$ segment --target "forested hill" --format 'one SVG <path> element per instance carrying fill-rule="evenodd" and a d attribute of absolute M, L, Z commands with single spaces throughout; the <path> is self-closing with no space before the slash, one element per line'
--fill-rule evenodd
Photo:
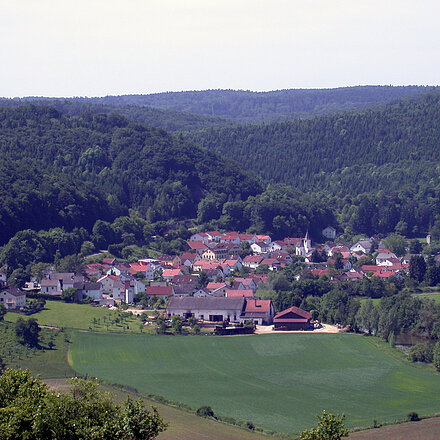
<path fill-rule="evenodd" d="M 188 139 L 238 160 L 247 169 L 269 182 L 285 183 L 306 191 L 321 191 L 335 195 L 357 194 L 382 189 L 387 191 L 399 189 L 403 184 L 422 182 L 438 183 L 440 171 L 438 165 L 440 158 L 440 92 L 433 92 L 413 101 L 403 101 L 380 110 L 370 110 L 360 113 L 354 112 L 306 120 L 222 129 L 212 129 L 188 134 Z"/>
<path fill-rule="evenodd" d="M 182 111 L 202 115 L 231 119 L 240 123 L 265 123 L 305 118 L 357 109 L 364 109 L 368 107 L 422 94 L 432 89 L 432 87 L 408 86 L 404 87 L 382 86 L 359 86 L 333 89 L 295 89 L 266 92 L 259 92 L 228 90 L 216 90 L 173 92 L 144 95 L 109 96 L 100 98 L 82 98 L 83 101 L 116 106 L 149 106 Z"/>
<path fill-rule="evenodd" d="M 25 105 L 13 108 L 0 108 L 0 243 L 4 243 L 18 231 L 29 228 L 37 230 L 53 227 L 64 227 L 69 230 L 75 227 L 90 228 L 97 219 L 113 219 L 119 215 L 126 215 L 131 207 L 151 221 L 196 217 L 198 203 L 210 194 L 221 194 L 225 199 L 240 200 L 263 191 L 258 180 L 242 170 L 238 164 L 187 142 L 164 131 L 131 122 L 121 116 L 89 113 L 82 117 L 65 115 L 50 106 Z"/>
<path fill-rule="evenodd" d="M 181 131 L 188 131 L 213 127 L 223 127 L 235 125 L 234 121 L 205 115 L 193 114 L 181 111 L 169 109 L 155 108 L 149 106 L 127 105 L 120 105 L 96 104 L 89 102 L 85 99 L 45 98 L 25 98 L 21 99 L 0 99 L 0 107 L 15 107 L 30 103 L 37 105 L 49 105 L 64 113 L 74 116 L 80 116 L 87 112 L 93 114 L 102 113 L 110 115 L 115 114 L 123 116 L 129 120 L 138 122 L 152 127 L 161 128 L 170 132 Z"/>

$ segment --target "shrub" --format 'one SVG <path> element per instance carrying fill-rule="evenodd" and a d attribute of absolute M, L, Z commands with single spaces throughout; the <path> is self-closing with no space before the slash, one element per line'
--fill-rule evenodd
<path fill-rule="evenodd" d="M 417 412 L 409 412 L 407 416 L 407 420 L 412 422 L 415 421 L 419 421 L 420 419 Z"/>
<path fill-rule="evenodd" d="M 411 347 L 408 353 L 409 359 L 413 362 L 424 362 L 429 363 L 433 361 L 433 345 L 430 343 L 417 343 Z"/>
<path fill-rule="evenodd" d="M 196 412 L 197 415 L 201 417 L 210 417 L 215 418 L 215 415 L 211 407 L 209 406 L 203 406 L 199 408 L 198 408 Z"/>

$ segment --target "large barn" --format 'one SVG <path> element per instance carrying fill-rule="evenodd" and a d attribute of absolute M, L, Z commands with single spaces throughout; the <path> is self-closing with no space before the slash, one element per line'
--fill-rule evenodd
<path fill-rule="evenodd" d="M 178 315 L 186 319 L 192 316 L 199 320 L 215 322 L 227 321 L 234 322 L 244 322 L 250 320 L 257 324 L 271 324 L 273 316 L 273 308 L 271 300 L 261 300 L 253 298 L 235 297 L 231 298 L 225 297 L 174 297 L 171 298 L 167 308 L 167 313 L 168 317 Z"/>
<path fill-rule="evenodd" d="M 274 317 L 273 321 L 274 325 L 274 329 L 279 330 L 306 330 L 312 327 L 310 321 L 312 316 L 311 313 L 297 307 L 293 306 L 279 313 Z"/>

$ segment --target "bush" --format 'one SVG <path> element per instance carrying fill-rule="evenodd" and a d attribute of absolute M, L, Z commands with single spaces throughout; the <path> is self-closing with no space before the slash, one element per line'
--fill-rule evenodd
<path fill-rule="evenodd" d="M 418 413 L 414 412 L 410 412 L 407 416 L 407 420 L 412 422 L 415 421 L 419 421 L 420 419 L 418 415 Z"/>
<path fill-rule="evenodd" d="M 208 417 L 215 418 L 215 415 L 211 407 L 209 406 L 203 406 L 199 408 L 198 408 L 196 412 L 197 415 L 201 417 Z"/>
<path fill-rule="evenodd" d="M 433 345 L 430 343 L 417 343 L 410 348 L 408 354 L 409 359 L 413 362 L 422 362 L 431 363 L 433 360 Z"/>

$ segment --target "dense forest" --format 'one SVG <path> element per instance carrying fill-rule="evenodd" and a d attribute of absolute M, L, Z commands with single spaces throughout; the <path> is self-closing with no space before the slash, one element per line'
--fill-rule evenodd
<path fill-rule="evenodd" d="M 84 117 L 66 116 L 52 107 L 46 106 L 25 105 L 15 108 L 1 108 L 0 114 L 0 243 L 4 243 L 18 231 L 30 228 L 36 230 L 54 227 L 64 227 L 69 230 L 75 227 L 90 229 L 97 219 L 111 220 L 118 216 L 128 214 L 129 209 L 135 209 L 151 221 L 190 218 L 196 216 L 198 203 L 209 194 L 222 194 L 226 200 L 244 200 L 261 192 L 262 188 L 259 181 L 241 169 L 237 163 L 227 159 L 222 159 L 216 154 L 195 146 L 164 131 L 130 122 L 122 116 L 86 113 Z"/>
<path fill-rule="evenodd" d="M 440 137 L 440 92 L 434 92 L 414 101 L 403 101 L 382 109 L 333 115 L 306 120 L 260 125 L 250 125 L 219 129 L 210 129 L 189 134 L 188 138 L 212 150 L 234 158 L 268 182 L 286 183 L 305 191 L 318 191 L 324 188 L 335 195 L 356 194 L 385 188 L 394 190 L 409 182 L 427 182 L 438 177 L 439 171 L 433 164 L 440 159 L 439 141 Z"/>
<path fill-rule="evenodd" d="M 29 103 L 36 105 L 49 105 L 63 113 L 74 116 L 82 116 L 86 113 L 96 114 L 101 113 L 109 115 L 120 115 L 131 121 L 135 121 L 145 125 L 163 129 L 170 132 L 181 131 L 189 131 L 214 127 L 223 127 L 235 125 L 235 123 L 231 120 L 203 115 L 193 114 L 181 111 L 169 109 L 155 108 L 148 106 L 124 105 L 117 106 L 113 105 L 91 103 L 84 99 L 46 98 L 15 98 L 13 99 L 0 99 L 0 107 L 17 107 Z"/>
<path fill-rule="evenodd" d="M 231 119 L 240 123 L 265 123 L 313 117 L 323 115 L 343 112 L 349 110 L 362 109 L 404 98 L 415 97 L 432 89 L 432 87 L 408 86 L 404 87 L 382 86 L 359 86 L 333 89 L 293 89 L 264 92 L 259 92 L 228 90 L 214 90 L 173 92 L 144 95 L 109 96 L 100 98 L 83 98 L 83 100 L 97 104 L 106 104 L 116 106 L 149 106 L 176 110 L 203 115 Z"/>

